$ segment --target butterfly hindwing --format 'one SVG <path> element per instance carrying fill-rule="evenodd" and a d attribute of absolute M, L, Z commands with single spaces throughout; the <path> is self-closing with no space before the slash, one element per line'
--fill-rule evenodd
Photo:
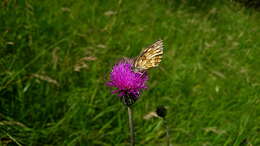
<path fill-rule="evenodd" d="M 162 40 L 159 40 L 144 50 L 136 59 L 134 63 L 135 72 L 136 71 L 143 71 L 153 67 L 157 67 L 161 61 L 163 53 L 163 44 Z"/>

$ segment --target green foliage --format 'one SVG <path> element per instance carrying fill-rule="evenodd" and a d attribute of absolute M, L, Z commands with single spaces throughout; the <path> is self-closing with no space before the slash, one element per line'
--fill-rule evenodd
<path fill-rule="evenodd" d="M 247 7 L 255 8 L 256 10 L 260 10 L 260 1 L 258 0 L 234 0 L 237 2 L 242 4 Z"/>
<path fill-rule="evenodd" d="M 145 91 L 134 106 L 134 116 L 137 141 L 137 145 L 157 145 L 166 143 L 166 138 L 163 122 L 159 119 L 144 120 L 143 116 L 150 112 L 155 110 L 158 105 L 164 105 L 168 108 L 167 117 L 170 130 L 171 142 L 175 145 L 236 145 L 247 144 L 260 145 L 259 129 L 260 113 L 259 99 L 260 93 L 260 53 L 259 12 L 238 6 L 229 1 L 203 2 L 198 1 L 136 0 L 120 1 L 62 0 L 47 0 L 43 1 L 27 0 L 3 0 L 0 7 L 0 144 L 31 145 L 126 145 L 128 138 L 127 110 L 115 95 L 111 95 L 111 90 L 105 84 L 114 63 L 124 56 L 131 57 L 138 55 L 141 49 L 159 39 L 163 39 L 165 44 L 165 54 L 160 67 L 149 71 L 149 90 Z"/>

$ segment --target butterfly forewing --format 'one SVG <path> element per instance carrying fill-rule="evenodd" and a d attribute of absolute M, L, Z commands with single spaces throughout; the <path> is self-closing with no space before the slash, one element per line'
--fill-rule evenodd
<path fill-rule="evenodd" d="M 161 61 L 163 53 L 163 44 L 162 40 L 159 40 L 147 48 L 142 52 L 141 53 L 135 60 L 134 65 L 134 70 L 137 71 L 143 71 L 153 67 L 157 67 Z"/>

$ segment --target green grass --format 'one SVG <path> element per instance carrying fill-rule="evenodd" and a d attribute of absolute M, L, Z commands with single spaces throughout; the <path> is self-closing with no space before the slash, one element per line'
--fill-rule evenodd
<path fill-rule="evenodd" d="M 0 136 L 2 145 L 6 143 L 17 145 L 126 145 L 128 141 L 128 131 L 127 110 L 121 103 L 116 95 L 111 95 L 111 89 L 105 86 L 111 68 L 120 58 L 137 56 L 142 49 L 159 39 L 163 39 L 165 44 L 164 57 L 160 67 L 149 71 L 149 90 L 144 91 L 141 97 L 134 106 L 134 115 L 137 145 L 165 145 L 166 141 L 164 126 L 161 119 L 144 120 L 143 116 L 150 112 L 155 110 L 158 105 L 165 105 L 168 109 L 167 117 L 170 130 L 171 141 L 173 145 L 223 146 L 236 145 L 260 145 L 260 58 L 260 22 L 259 12 L 246 8 L 229 1 L 204 2 L 196 1 L 146 0 L 106 1 L 74 0 L 47 0 L 43 1 L 27 0 L 7 0 L 1 1 L 0 12 Z M 84 68 L 77 72 L 74 66 L 85 63 Z M 82 61 L 82 57 L 93 57 L 86 60 Z M 113 15 L 104 15 L 110 11 Z"/>

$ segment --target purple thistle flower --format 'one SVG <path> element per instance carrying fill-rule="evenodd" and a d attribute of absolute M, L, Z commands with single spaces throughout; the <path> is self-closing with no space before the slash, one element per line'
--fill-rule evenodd
<path fill-rule="evenodd" d="M 145 72 L 143 73 L 139 72 L 135 72 L 132 70 L 133 66 L 132 60 L 123 60 L 118 63 L 119 64 L 114 65 L 114 66 L 111 73 L 110 74 L 110 80 L 107 84 L 108 86 L 117 88 L 112 93 L 114 94 L 118 94 L 126 105 L 128 105 L 128 106 L 134 103 L 138 98 L 140 94 L 140 91 L 147 88 L 146 83 L 148 79 L 147 73 Z"/>

